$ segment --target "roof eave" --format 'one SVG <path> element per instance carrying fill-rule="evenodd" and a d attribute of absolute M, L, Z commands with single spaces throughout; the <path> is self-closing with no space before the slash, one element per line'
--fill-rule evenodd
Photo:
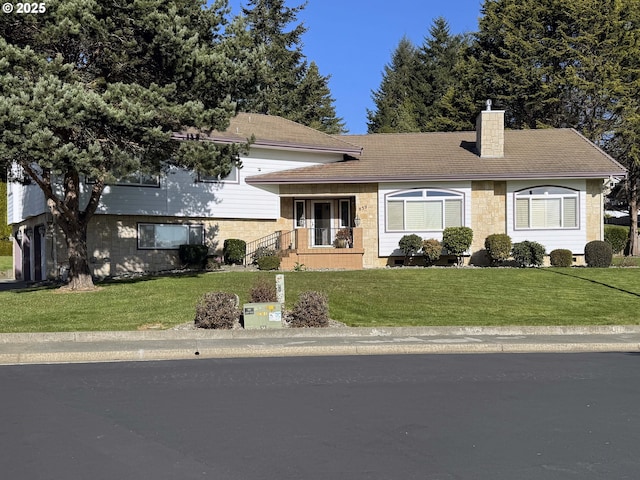
<path fill-rule="evenodd" d="M 279 150 L 300 151 L 316 153 L 333 153 L 360 156 L 362 152 L 362 147 L 352 147 L 348 146 L 342 147 L 334 147 L 317 145 L 301 144 L 286 142 L 282 142 L 263 140 L 254 140 L 250 146 L 268 149 Z M 213 136 L 200 134 L 199 140 L 223 145 L 249 143 L 248 139 L 245 140 L 235 137 Z M 193 140 L 192 135 L 180 133 L 173 133 L 172 138 L 180 141 Z"/>
<path fill-rule="evenodd" d="M 320 184 L 341 183 L 345 184 L 370 183 L 380 183 L 397 182 L 404 183 L 420 181 L 452 181 L 471 180 L 480 181 L 503 180 L 552 179 L 562 180 L 571 179 L 602 179 L 611 177 L 622 178 L 627 174 L 619 172 L 568 172 L 560 174 L 541 173 L 521 175 L 507 174 L 501 175 L 471 174 L 454 176 L 450 175 L 425 175 L 408 178 L 404 176 L 379 176 L 345 177 L 301 178 L 294 179 L 278 178 L 261 179 L 260 176 L 246 177 L 245 182 L 249 184 L 263 185 L 272 184 Z"/>

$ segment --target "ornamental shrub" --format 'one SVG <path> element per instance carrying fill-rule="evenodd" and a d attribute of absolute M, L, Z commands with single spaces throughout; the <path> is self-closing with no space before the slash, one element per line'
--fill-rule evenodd
<path fill-rule="evenodd" d="M 422 242 L 422 250 L 425 260 L 426 265 L 431 265 L 438 261 L 442 253 L 442 246 L 441 242 L 436 239 L 427 239 Z"/>
<path fill-rule="evenodd" d="M 558 267 L 571 267 L 573 260 L 573 254 L 571 250 L 565 249 L 554 249 L 550 254 L 550 260 L 551 266 Z"/>
<path fill-rule="evenodd" d="M 249 293 L 250 297 L 250 302 L 254 303 L 275 302 L 277 301 L 277 295 L 275 283 L 270 282 L 264 278 L 259 278 L 254 284 L 251 288 Z"/>
<path fill-rule="evenodd" d="M 267 255 L 259 258 L 256 262 L 259 270 L 277 270 L 280 268 L 281 258 L 277 255 Z"/>
<path fill-rule="evenodd" d="M 534 266 L 541 266 L 543 263 L 546 250 L 545 247 L 537 242 L 531 241 L 522 241 L 524 242 L 515 243 L 512 248 L 512 255 L 514 259 L 521 267 Z"/>
<path fill-rule="evenodd" d="M 399 248 L 402 252 L 406 258 L 415 254 L 421 249 L 422 245 L 422 238 L 415 234 L 409 234 L 402 237 L 399 242 Z"/>
<path fill-rule="evenodd" d="M 454 255 L 458 258 L 458 264 L 461 264 L 461 258 L 464 253 L 469 250 L 473 239 L 473 232 L 471 228 L 467 227 L 446 227 L 443 232 L 443 247 L 447 250 L 449 254 Z"/>
<path fill-rule="evenodd" d="M 277 255 L 277 251 L 264 246 L 262 247 L 258 247 L 254 252 L 252 255 L 252 260 L 254 264 L 257 264 L 257 261 L 261 258 L 266 256 L 270 256 Z"/>
<path fill-rule="evenodd" d="M 327 327 L 329 324 L 329 313 L 327 296 L 323 293 L 315 291 L 308 291 L 300 294 L 298 300 L 294 306 L 290 316 L 291 326 L 299 328 L 310 327 Z"/>
<path fill-rule="evenodd" d="M 493 234 L 486 237 L 484 245 L 490 258 L 493 263 L 507 260 L 511 256 L 512 242 L 510 236 L 506 234 Z"/>
<path fill-rule="evenodd" d="M 204 268 L 208 255 L 208 247 L 205 245 L 196 245 L 184 244 L 179 246 L 179 257 L 183 265 L 188 266 L 192 266 L 198 268 Z"/>
<path fill-rule="evenodd" d="M 603 241 L 595 240 L 585 244 L 585 260 L 588 267 L 607 268 L 611 265 L 613 253 L 611 245 L 607 242 Z"/>
<path fill-rule="evenodd" d="M 204 295 L 198 303 L 196 307 L 195 325 L 200 328 L 217 329 L 232 329 L 235 323 L 239 321 L 241 312 L 238 307 L 239 301 L 237 295 L 231 293 L 221 292 L 209 292 Z"/>
<path fill-rule="evenodd" d="M 223 253 L 224 259 L 226 264 L 239 264 L 243 263 L 246 252 L 246 241 L 239 239 L 228 239 L 224 241 L 223 248 Z"/>
<path fill-rule="evenodd" d="M 610 244 L 612 248 L 613 254 L 618 254 L 624 252 L 629 240 L 629 231 L 628 227 L 621 226 L 615 225 L 604 225 L 604 241 Z"/>

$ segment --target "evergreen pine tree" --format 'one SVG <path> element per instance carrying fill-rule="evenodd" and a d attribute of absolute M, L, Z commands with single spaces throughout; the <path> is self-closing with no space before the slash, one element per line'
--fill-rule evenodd
<path fill-rule="evenodd" d="M 385 66 L 382 80 L 379 89 L 371 93 L 376 109 L 367 113 L 368 119 L 368 133 L 375 133 L 414 132 L 419 131 L 419 124 L 417 116 L 418 99 L 416 99 L 418 79 L 417 74 L 418 62 L 417 49 L 407 37 L 403 37 L 394 52 L 390 63 Z"/>
<path fill-rule="evenodd" d="M 143 2 L 124 3 L 113 0 L 68 0 L 48 5 L 46 13 L 30 15 L 0 15 L 0 119 L 0 162 L 5 169 L 10 163 L 19 166 L 18 173 L 42 189 L 55 223 L 64 233 L 70 265 L 70 289 L 92 288 L 93 284 L 88 263 L 87 227 L 99 204 L 106 183 L 135 172 L 158 173 L 172 164 L 215 175 L 227 173 L 237 161 L 238 147 L 173 141 L 172 134 L 185 126 L 224 129 L 234 109 L 226 91 L 227 85 L 218 81 L 234 75 L 229 69 L 233 61 L 225 56 L 220 25 L 226 10 L 226 0 L 218 0 L 208 8 L 203 3 L 185 0 L 147 0 Z"/>
<path fill-rule="evenodd" d="M 333 104 L 334 100 L 331 95 L 328 85 L 329 78 L 321 75 L 315 62 L 311 62 L 307 71 L 304 77 L 296 89 L 296 95 L 299 99 L 300 108 L 293 114 L 291 119 L 300 123 L 324 132 L 330 134 L 339 134 L 346 133 L 344 122 L 336 116 L 336 112 Z"/>
<path fill-rule="evenodd" d="M 284 0 L 249 0 L 248 5 L 242 9 L 242 21 L 246 27 L 248 49 L 260 52 L 260 58 L 255 62 L 250 75 L 253 87 L 248 94 L 238 100 L 239 110 L 280 116 L 329 133 L 344 133 L 344 123 L 336 115 L 328 84 L 328 77 L 321 76 L 316 64 L 309 65 L 302 50 L 302 35 L 308 30 L 302 23 L 289 27 L 297 21 L 297 16 L 306 6 L 306 2 L 296 7 L 287 7 Z"/>

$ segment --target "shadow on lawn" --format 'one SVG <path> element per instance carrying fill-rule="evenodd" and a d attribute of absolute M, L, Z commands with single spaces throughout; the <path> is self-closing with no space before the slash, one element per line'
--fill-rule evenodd
<path fill-rule="evenodd" d="M 189 271 L 187 272 L 175 272 L 163 274 L 152 274 L 102 279 L 104 280 L 94 280 L 94 285 L 98 288 L 104 286 L 133 284 L 157 280 L 165 278 L 192 278 L 200 276 L 203 272 L 199 271 Z M 47 290 L 56 290 L 64 287 L 64 283 L 60 281 L 46 281 L 35 283 L 31 283 L 19 281 L 5 281 L 0 283 L 0 292 L 9 291 L 16 293 L 26 293 Z"/>
<path fill-rule="evenodd" d="M 590 279 L 568 273 L 561 272 L 561 271 L 545 269 L 540 269 L 548 273 L 560 275 L 582 280 L 587 282 L 606 287 L 619 292 L 629 294 L 640 298 L 640 293 L 635 292 L 627 290 L 605 283 L 596 280 Z"/>

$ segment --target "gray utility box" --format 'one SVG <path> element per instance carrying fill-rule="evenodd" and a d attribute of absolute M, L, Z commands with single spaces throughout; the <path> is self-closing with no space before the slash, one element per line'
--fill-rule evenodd
<path fill-rule="evenodd" d="M 281 304 L 274 302 L 272 303 L 248 303 L 243 305 L 244 329 L 261 329 L 282 328 L 282 317 Z"/>

